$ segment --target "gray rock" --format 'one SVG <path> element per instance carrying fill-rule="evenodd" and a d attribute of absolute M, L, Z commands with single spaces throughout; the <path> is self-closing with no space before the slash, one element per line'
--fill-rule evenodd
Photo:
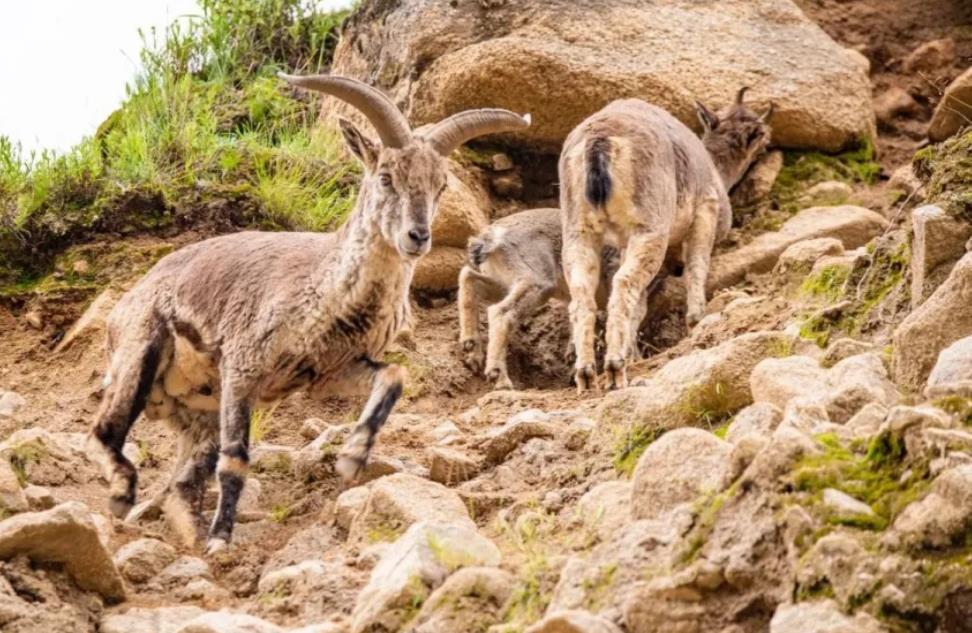
<path fill-rule="evenodd" d="M 463 523 L 453 524 L 419 522 L 414 524 L 396 541 L 385 550 L 373 571 L 369 582 L 359 594 L 352 615 L 352 633 L 361 633 L 397 629 L 417 602 L 423 601 L 453 573 L 462 567 L 495 566 L 499 564 L 501 556 L 495 545 L 476 531 L 475 526 Z"/>
<path fill-rule="evenodd" d="M 807 273 L 817 261 L 826 256 L 839 256 L 844 254 L 844 246 L 840 240 L 830 237 L 824 237 L 799 241 L 792 244 L 783 251 L 778 260 L 774 270 L 775 274 L 785 274 L 792 271 Z"/>
<path fill-rule="evenodd" d="M 826 368 L 831 368 L 844 359 L 874 351 L 875 346 L 871 343 L 850 338 L 845 337 L 834 340 L 828 347 L 824 356 L 821 360 L 821 365 Z"/>
<path fill-rule="evenodd" d="M 667 432 L 649 446 L 639 460 L 634 472 L 631 500 L 631 516 L 636 519 L 662 519 L 683 504 L 693 502 L 703 495 L 721 492 L 729 482 L 731 445 L 708 432 L 695 428 L 682 428 Z"/>
<path fill-rule="evenodd" d="M 466 567 L 455 572 L 423 602 L 421 610 L 410 625 L 412 633 L 466 633 L 473 630 L 484 630 L 487 626 L 498 622 L 516 585 L 516 579 L 508 572 L 489 567 Z"/>
<path fill-rule="evenodd" d="M 12 417 L 22 408 L 26 405 L 26 400 L 17 392 L 0 390 L 0 418 L 8 418 Z"/>
<path fill-rule="evenodd" d="M 555 428 L 549 415 L 538 409 L 531 409 L 515 414 L 504 425 L 489 432 L 483 442 L 482 447 L 489 461 L 496 463 L 502 462 L 510 452 L 520 445 L 532 438 L 543 437 L 552 437 L 555 433 Z"/>
<path fill-rule="evenodd" d="M 972 397 L 972 335 L 958 340 L 942 350 L 929 376 L 925 392 L 925 396 L 930 399 L 935 399 L 948 396 Z"/>
<path fill-rule="evenodd" d="M 911 275 L 911 306 L 913 310 L 920 306 L 945 278 L 952 267 L 966 252 L 965 245 L 972 233 L 972 225 L 948 214 L 940 206 L 932 204 L 918 207 L 911 212 L 913 237 L 911 245 L 910 265 Z"/>
<path fill-rule="evenodd" d="M 189 621 L 176 631 L 179 633 L 284 633 L 283 629 L 271 623 L 253 616 L 241 613 L 234 613 L 227 611 L 205 613 Z"/>
<path fill-rule="evenodd" d="M 177 553 L 173 547 L 160 540 L 148 538 L 142 538 L 128 543 L 119 549 L 114 556 L 114 561 L 119 570 L 126 579 L 135 583 L 142 583 L 150 580 L 176 559 Z"/>
<path fill-rule="evenodd" d="M 742 409 L 734 416 L 728 428 L 725 439 L 732 444 L 737 444 L 745 437 L 753 435 L 763 438 L 769 438 L 782 420 L 783 412 L 776 406 L 767 402 L 757 402 Z"/>
<path fill-rule="evenodd" d="M 595 485 L 576 502 L 575 519 L 587 528 L 595 531 L 602 540 L 607 540 L 631 520 L 632 483 L 628 481 L 608 481 Z"/>
<path fill-rule="evenodd" d="M 339 527 L 345 530 L 349 530 L 352 522 L 357 514 L 365 507 L 371 490 L 366 486 L 356 486 L 346 490 L 339 495 L 336 500 L 334 510 L 335 524 Z"/>
<path fill-rule="evenodd" d="M 830 600 L 815 602 L 808 602 L 796 604 L 783 604 L 778 607 L 770 623 L 770 633 L 882 633 L 882 627 L 871 617 L 862 613 L 854 617 L 848 616 L 841 612 L 836 603 Z"/>
<path fill-rule="evenodd" d="M 750 377 L 750 385 L 755 403 L 763 402 L 771 404 L 783 410 L 791 399 L 799 397 L 817 398 L 825 394 L 828 388 L 827 381 L 827 373 L 814 359 L 804 356 L 790 356 L 782 358 L 769 358 L 762 361 L 754 368 Z"/>
<path fill-rule="evenodd" d="M 873 517 L 875 514 L 871 507 L 843 492 L 832 488 L 826 488 L 823 492 L 823 502 L 825 507 L 836 517 L 842 519 L 852 519 L 860 517 Z"/>
<path fill-rule="evenodd" d="M 899 536 L 905 544 L 914 547 L 942 548 L 950 545 L 956 537 L 965 533 L 972 524 L 972 463 L 950 469 L 938 476 L 933 483 L 930 492 L 924 498 L 908 505 L 896 518 L 892 527 L 895 534 Z"/>
<path fill-rule="evenodd" d="M 179 606 L 175 607 L 142 608 L 138 607 L 130 608 L 123 613 L 106 615 L 101 621 L 99 627 L 100 633 L 177 633 L 184 624 L 205 613 L 203 609 L 192 606 Z"/>
<path fill-rule="evenodd" d="M 80 588 L 99 593 L 108 600 L 116 601 L 125 599 L 124 583 L 101 537 L 90 512 L 85 505 L 79 502 L 67 502 L 47 511 L 23 513 L 0 522 L 0 560 L 6 560 L 19 555 L 25 555 L 36 561 L 62 563 Z"/>

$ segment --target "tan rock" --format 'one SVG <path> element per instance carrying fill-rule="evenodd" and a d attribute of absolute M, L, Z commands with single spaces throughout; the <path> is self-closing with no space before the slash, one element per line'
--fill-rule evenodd
<path fill-rule="evenodd" d="M 108 551 L 102 541 L 91 514 L 85 505 L 79 502 L 67 502 L 47 511 L 22 513 L 0 522 L 0 560 L 6 560 L 19 555 L 25 555 L 36 561 L 64 564 L 66 570 L 80 587 L 100 594 L 111 602 L 125 599 L 124 583 Z"/>
<path fill-rule="evenodd" d="M 500 552 L 492 542 L 479 534 L 472 522 L 455 524 L 420 522 L 413 524 L 405 533 L 384 551 L 367 584 L 358 595 L 352 616 L 351 633 L 375 633 L 398 630 L 416 604 L 422 602 L 453 573 L 464 567 L 497 566 L 501 559 Z"/>
<path fill-rule="evenodd" d="M 440 484 L 409 474 L 400 473 L 378 479 L 371 483 L 368 498 L 364 506 L 352 519 L 349 529 L 349 542 L 361 543 L 393 540 L 411 525 L 420 521 L 428 521 L 475 527 L 461 498 L 453 491 Z"/>
<path fill-rule="evenodd" d="M 923 43 L 910 53 L 904 60 L 904 69 L 910 73 L 935 71 L 952 65 L 956 59 L 957 53 L 955 42 L 950 38 L 943 38 Z"/>
<path fill-rule="evenodd" d="M 570 610 L 568 611 L 557 611 L 546 616 L 541 620 L 527 629 L 525 633 L 621 633 L 620 629 L 612 622 L 601 617 L 582 610 Z"/>
<path fill-rule="evenodd" d="M 475 630 L 484 630 L 487 626 L 499 622 L 504 608 L 516 585 L 516 579 L 508 572 L 492 567 L 467 567 L 457 571 L 430 595 L 411 624 L 413 633 L 465 633 Z"/>
<path fill-rule="evenodd" d="M 833 600 L 779 605 L 770 623 L 770 633 L 882 633 L 883 629 L 873 618 L 863 613 L 853 617 L 844 614 Z"/>
<path fill-rule="evenodd" d="M 661 519 L 682 504 L 693 502 L 701 496 L 720 492 L 728 483 L 732 445 L 718 438 L 710 432 L 694 428 L 681 428 L 667 432 L 649 446 L 639 460 L 634 472 L 631 500 L 631 514 L 634 519 Z"/>
<path fill-rule="evenodd" d="M 115 565 L 127 580 L 137 583 L 143 583 L 155 576 L 176 559 L 177 555 L 176 550 L 166 543 L 157 539 L 143 538 L 128 543 L 119 549 L 114 556 Z"/>
<path fill-rule="evenodd" d="M 828 206 L 839 205 L 845 202 L 853 194 L 853 189 L 848 183 L 840 181 L 824 181 L 811 186 L 801 197 L 800 201 L 805 207 L 820 206 Z"/>
<path fill-rule="evenodd" d="M 456 163 L 452 161 L 446 187 L 439 201 L 438 209 L 431 228 L 433 246 L 449 246 L 465 249 L 468 239 L 481 231 L 489 224 L 490 210 L 488 199 L 485 193 L 472 176 Z"/>
<path fill-rule="evenodd" d="M 422 257 L 417 263 L 412 280 L 412 289 L 442 292 L 456 289 L 458 285 L 458 278 L 460 270 L 466 262 L 466 249 L 452 246 L 433 246 L 429 253 Z"/>
<path fill-rule="evenodd" d="M 362 9 L 338 43 L 332 72 L 372 80 L 405 108 L 414 124 L 433 122 L 467 108 L 500 107 L 534 114 L 534 124 L 512 141 L 555 153 L 569 131 L 592 112 L 618 97 L 638 96 L 663 106 L 690 125 L 696 126 L 692 102 L 694 98 L 719 106 L 727 104 L 740 85 L 752 86 L 751 98 L 759 105 L 778 103 L 772 122 L 776 145 L 837 150 L 859 139 L 873 137 L 873 119 L 866 62 L 832 40 L 788 0 L 727 1 L 715 6 L 688 2 L 647 4 L 608 0 L 580 4 L 567 0 L 539 3 L 494 2 L 484 6 L 477 0 L 462 0 L 449 4 L 410 1 Z M 326 99 L 325 117 L 346 110 Z M 728 65 L 719 60 L 738 60 Z"/>
<path fill-rule="evenodd" d="M 552 437 L 555 433 L 555 428 L 550 420 L 550 416 L 538 409 L 530 409 L 511 416 L 501 427 L 490 430 L 484 439 L 482 446 L 488 460 L 494 463 L 498 463 L 504 460 L 509 453 L 528 440 L 539 437 Z"/>
<path fill-rule="evenodd" d="M 778 260 L 774 270 L 778 274 L 784 274 L 790 271 L 801 271 L 805 273 L 810 270 L 817 261 L 826 256 L 839 256 L 844 254 L 844 247 L 839 239 L 826 237 L 800 241 L 790 245 L 783 251 Z"/>
<path fill-rule="evenodd" d="M 467 480 L 475 476 L 479 469 L 478 463 L 463 452 L 443 447 L 433 447 L 427 451 L 431 459 L 429 478 L 433 481 L 446 485 L 453 485 Z"/>
<path fill-rule="evenodd" d="M 574 514 L 575 519 L 588 528 L 594 530 L 602 540 L 607 540 L 631 520 L 631 511 L 632 483 L 628 481 L 608 481 L 596 485 L 587 492 L 578 500 Z"/>
<path fill-rule="evenodd" d="M 101 621 L 99 627 L 100 633 L 177 633 L 183 625 L 205 613 L 203 609 L 193 606 L 146 608 L 140 607 L 130 608 L 123 613 L 111 614 L 105 616 Z"/>
<path fill-rule="evenodd" d="M 910 313 L 906 319 L 898 326 L 893 335 L 893 379 L 901 387 L 915 391 L 921 390 L 941 351 L 954 341 L 972 334 L 972 311 L 967 310 L 972 298 L 972 254 L 966 254 L 953 267 L 948 277 L 924 303 Z"/>
<path fill-rule="evenodd" d="M 874 109 L 877 120 L 879 124 L 887 124 L 891 122 L 900 115 L 909 115 L 914 114 L 919 110 L 919 106 L 912 96 L 905 90 L 896 86 L 892 86 L 874 100 Z"/>
<path fill-rule="evenodd" d="M 963 397 L 972 397 L 972 336 L 956 341 L 947 347 L 940 353 L 928 379 L 925 395 L 928 399 L 933 399 L 955 395 Z"/>
<path fill-rule="evenodd" d="M 799 397 L 823 398 L 828 388 L 826 383 L 827 371 L 821 368 L 816 360 L 805 356 L 790 356 L 782 358 L 769 358 L 760 362 L 753 370 L 750 379 L 750 386 L 755 402 L 763 402 L 771 404 L 780 409 L 784 408 L 791 399 Z"/>
<path fill-rule="evenodd" d="M 14 469 L 8 461 L 4 460 L 0 460 L 0 516 L 5 516 L 25 511 L 29 509 L 28 499 L 27 498 Z"/>
<path fill-rule="evenodd" d="M 965 245 L 972 233 L 972 225 L 950 216 L 938 205 L 923 205 L 912 211 L 913 238 L 911 248 L 911 305 L 914 310 L 927 298 L 944 279 L 950 269 L 966 252 Z"/>
<path fill-rule="evenodd" d="M 949 85 L 934 112 L 928 128 L 928 137 L 935 142 L 940 142 L 954 135 L 972 120 L 972 67 L 963 73 Z"/>
<path fill-rule="evenodd" d="M 734 209 L 744 208 L 758 203 L 766 199 L 770 193 L 778 175 L 783 166 L 783 151 L 773 150 L 764 154 L 752 165 L 743 178 L 731 191 L 731 204 Z"/>
<path fill-rule="evenodd" d="M 783 252 L 794 243 L 814 238 L 831 237 L 840 240 L 845 249 L 854 249 L 865 244 L 887 227 L 887 222 L 881 215 L 867 209 L 850 205 L 833 207 L 816 207 L 803 210 L 787 221 L 779 231 L 762 234 L 747 245 L 714 258 L 707 285 L 709 293 L 743 281 L 747 273 L 765 273 L 771 270 Z"/>
<path fill-rule="evenodd" d="M 744 408 L 733 417 L 726 434 L 726 441 L 732 444 L 737 444 L 746 437 L 754 435 L 761 438 L 769 438 L 782 419 L 782 411 L 772 403 L 766 402 L 757 402 Z"/>

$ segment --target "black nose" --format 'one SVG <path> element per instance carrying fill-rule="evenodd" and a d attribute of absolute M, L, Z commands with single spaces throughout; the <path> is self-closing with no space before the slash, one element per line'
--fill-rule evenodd
<path fill-rule="evenodd" d="M 408 231 L 408 236 L 418 245 L 422 245 L 430 239 L 430 231 L 426 228 L 414 228 Z"/>

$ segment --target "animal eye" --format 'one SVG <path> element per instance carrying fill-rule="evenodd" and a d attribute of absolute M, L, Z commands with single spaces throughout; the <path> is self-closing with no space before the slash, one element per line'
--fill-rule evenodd
<path fill-rule="evenodd" d="M 393 183 L 391 175 L 387 173 L 381 173 L 379 176 L 379 181 L 382 186 L 390 188 Z"/>

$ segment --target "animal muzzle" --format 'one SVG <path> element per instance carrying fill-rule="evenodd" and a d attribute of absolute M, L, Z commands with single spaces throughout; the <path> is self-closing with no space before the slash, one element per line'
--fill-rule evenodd
<path fill-rule="evenodd" d="M 419 256 L 423 255 L 429 251 L 431 246 L 431 234 L 428 225 L 414 225 L 407 230 L 401 240 L 401 249 L 409 255 L 415 256 Z"/>

